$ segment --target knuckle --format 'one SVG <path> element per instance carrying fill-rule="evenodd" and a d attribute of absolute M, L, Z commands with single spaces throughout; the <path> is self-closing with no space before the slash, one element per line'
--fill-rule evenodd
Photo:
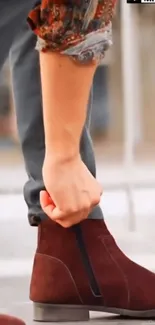
<path fill-rule="evenodd" d="M 71 214 L 72 211 L 71 207 L 65 207 L 63 210 L 64 214 L 67 215 Z"/>
<path fill-rule="evenodd" d="M 87 219 L 89 214 L 88 210 L 87 209 L 87 213 L 83 214 L 81 218 L 81 222 L 83 220 L 86 220 Z"/>
<path fill-rule="evenodd" d="M 88 210 L 89 210 L 91 206 L 91 202 L 90 198 L 86 197 L 88 198 L 83 199 L 80 203 L 79 205 L 78 212 L 83 213 L 84 213 Z"/>
<path fill-rule="evenodd" d="M 63 212 L 64 215 L 70 214 L 72 210 L 72 205 L 68 202 L 64 202 L 59 205 L 59 209 Z"/>
<path fill-rule="evenodd" d="M 100 197 L 99 196 L 95 196 L 92 201 L 92 204 L 95 205 L 99 204 L 100 202 Z"/>
<path fill-rule="evenodd" d="M 85 202 L 83 209 L 83 210 L 88 211 L 91 207 L 91 203 L 89 202 Z"/>
<path fill-rule="evenodd" d="M 66 228 L 68 228 L 72 226 L 72 223 L 68 221 L 67 221 L 63 223 L 63 227 Z"/>
<path fill-rule="evenodd" d="M 64 212 L 66 215 L 70 215 L 76 213 L 77 211 L 77 209 L 75 207 L 69 206 L 65 208 Z"/>
<path fill-rule="evenodd" d="M 84 210 L 84 208 L 83 204 L 77 204 L 79 205 L 72 206 L 68 212 L 70 213 L 68 214 L 75 214 L 80 212 Z"/>

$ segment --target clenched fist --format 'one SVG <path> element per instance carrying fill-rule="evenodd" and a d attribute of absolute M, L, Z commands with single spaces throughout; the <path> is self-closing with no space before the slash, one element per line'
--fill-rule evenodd
<path fill-rule="evenodd" d="M 78 223 L 83 220 L 87 218 L 93 207 L 99 203 L 102 194 L 102 190 L 101 186 L 98 182 L 92 175 L 84 164 L 79 156 L 75 158 L 67 160 L 60 161 L 56 160 L 57 161 L 52 160 L 47 156 L 45 159 L 43 167 L 43 178 L 46 191 L 40 191 L 40 200 L 41 206 L 46 215 L 54 221 L 58 223 L 62 226 L 66 228 Z"/>

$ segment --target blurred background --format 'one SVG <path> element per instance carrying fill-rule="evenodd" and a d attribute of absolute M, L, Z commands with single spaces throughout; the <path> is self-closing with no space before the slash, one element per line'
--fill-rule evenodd
<path fill-rule="evenodd" d="M 101 204 L 108 224 L 122 249 L 135 260 L 151 269 L 155 270 L 155 247 L 154 243 L 155 235 L 155 44 L 154 40 L 155 30 L 155 5 L 128 5 L 122 0 L 118 4 L 113 25 L 113 46 L 106 55 L 105 59 L 97 71 L 94 80 L 94 96 L 91 127 L 91 133 L 93 138 L 97 164 L 98 178 L 105 188 Z M 27 210 L 22 195 L 22 189 L 26 176 L 18 140 L 15 115 L 12 98 L 9 68 L 9 64 L 7 61 L 0 75 L 0 205 L 1 209 L 0 228 L 0 247 L 6 247 L 0 254 L 0 277 L 21 276 L 26 276 L 30 274 L 33 254 L 35 245 L 36 231 L 28 226 L 26 214 Z"/>

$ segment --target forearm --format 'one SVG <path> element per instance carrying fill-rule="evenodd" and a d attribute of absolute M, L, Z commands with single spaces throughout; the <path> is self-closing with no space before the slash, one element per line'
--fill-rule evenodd
<path fill-rule="evenodd" d="M 91 63 L 88 65 L 79 65 L 66 56 L 55 54 L 50 52 L 46 53 L 41 52 L 40 55 L 41 77 L 42 87 L 43 109 L 46 154 L 56 157 L 71 157 L 79 154 L 79 146 L 82 130 L 85 122 L 87 109 L 87 104 L 94 73 L 96 69 L 96 63 Z"/>
<path fill-rule="evenodd" d="M 99 62 L 104 58 L 105 52 L 111 44 L 111 22 L 116 0 L 87 1 L 85 2 L 81 1 L 74 4 L 64 1 L 42 0 L 29 14 L 28 21 L 34 33 L 38 36 L 37 49 L 41 51 L 40 56 L 42 86 L 43 104 L 43 110 L 45 133 L 45 139 L 46 153 L 50 153 L 54 156 L 58 154 L 63 156 L 67 154 L 71 156 L 79 153 L 79 146 L 80 138 L 86 117 L 87 103 L 91 85 L 96 66 L 96 62 Z M 77 63 L 73 62 L 74 59 Z"/>

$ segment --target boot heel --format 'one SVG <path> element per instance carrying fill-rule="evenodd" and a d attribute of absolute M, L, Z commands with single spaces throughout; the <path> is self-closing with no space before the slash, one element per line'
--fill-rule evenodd
<path fill-rule="evenodd" d="M 33 303 L 33 317 L 34 321 L 47 322 L 61 322 L 80 321 L 88 321 L 89 319 L 89 311 L 79 306 L 63 305 L 44 304 L 42 303 Z"/>

